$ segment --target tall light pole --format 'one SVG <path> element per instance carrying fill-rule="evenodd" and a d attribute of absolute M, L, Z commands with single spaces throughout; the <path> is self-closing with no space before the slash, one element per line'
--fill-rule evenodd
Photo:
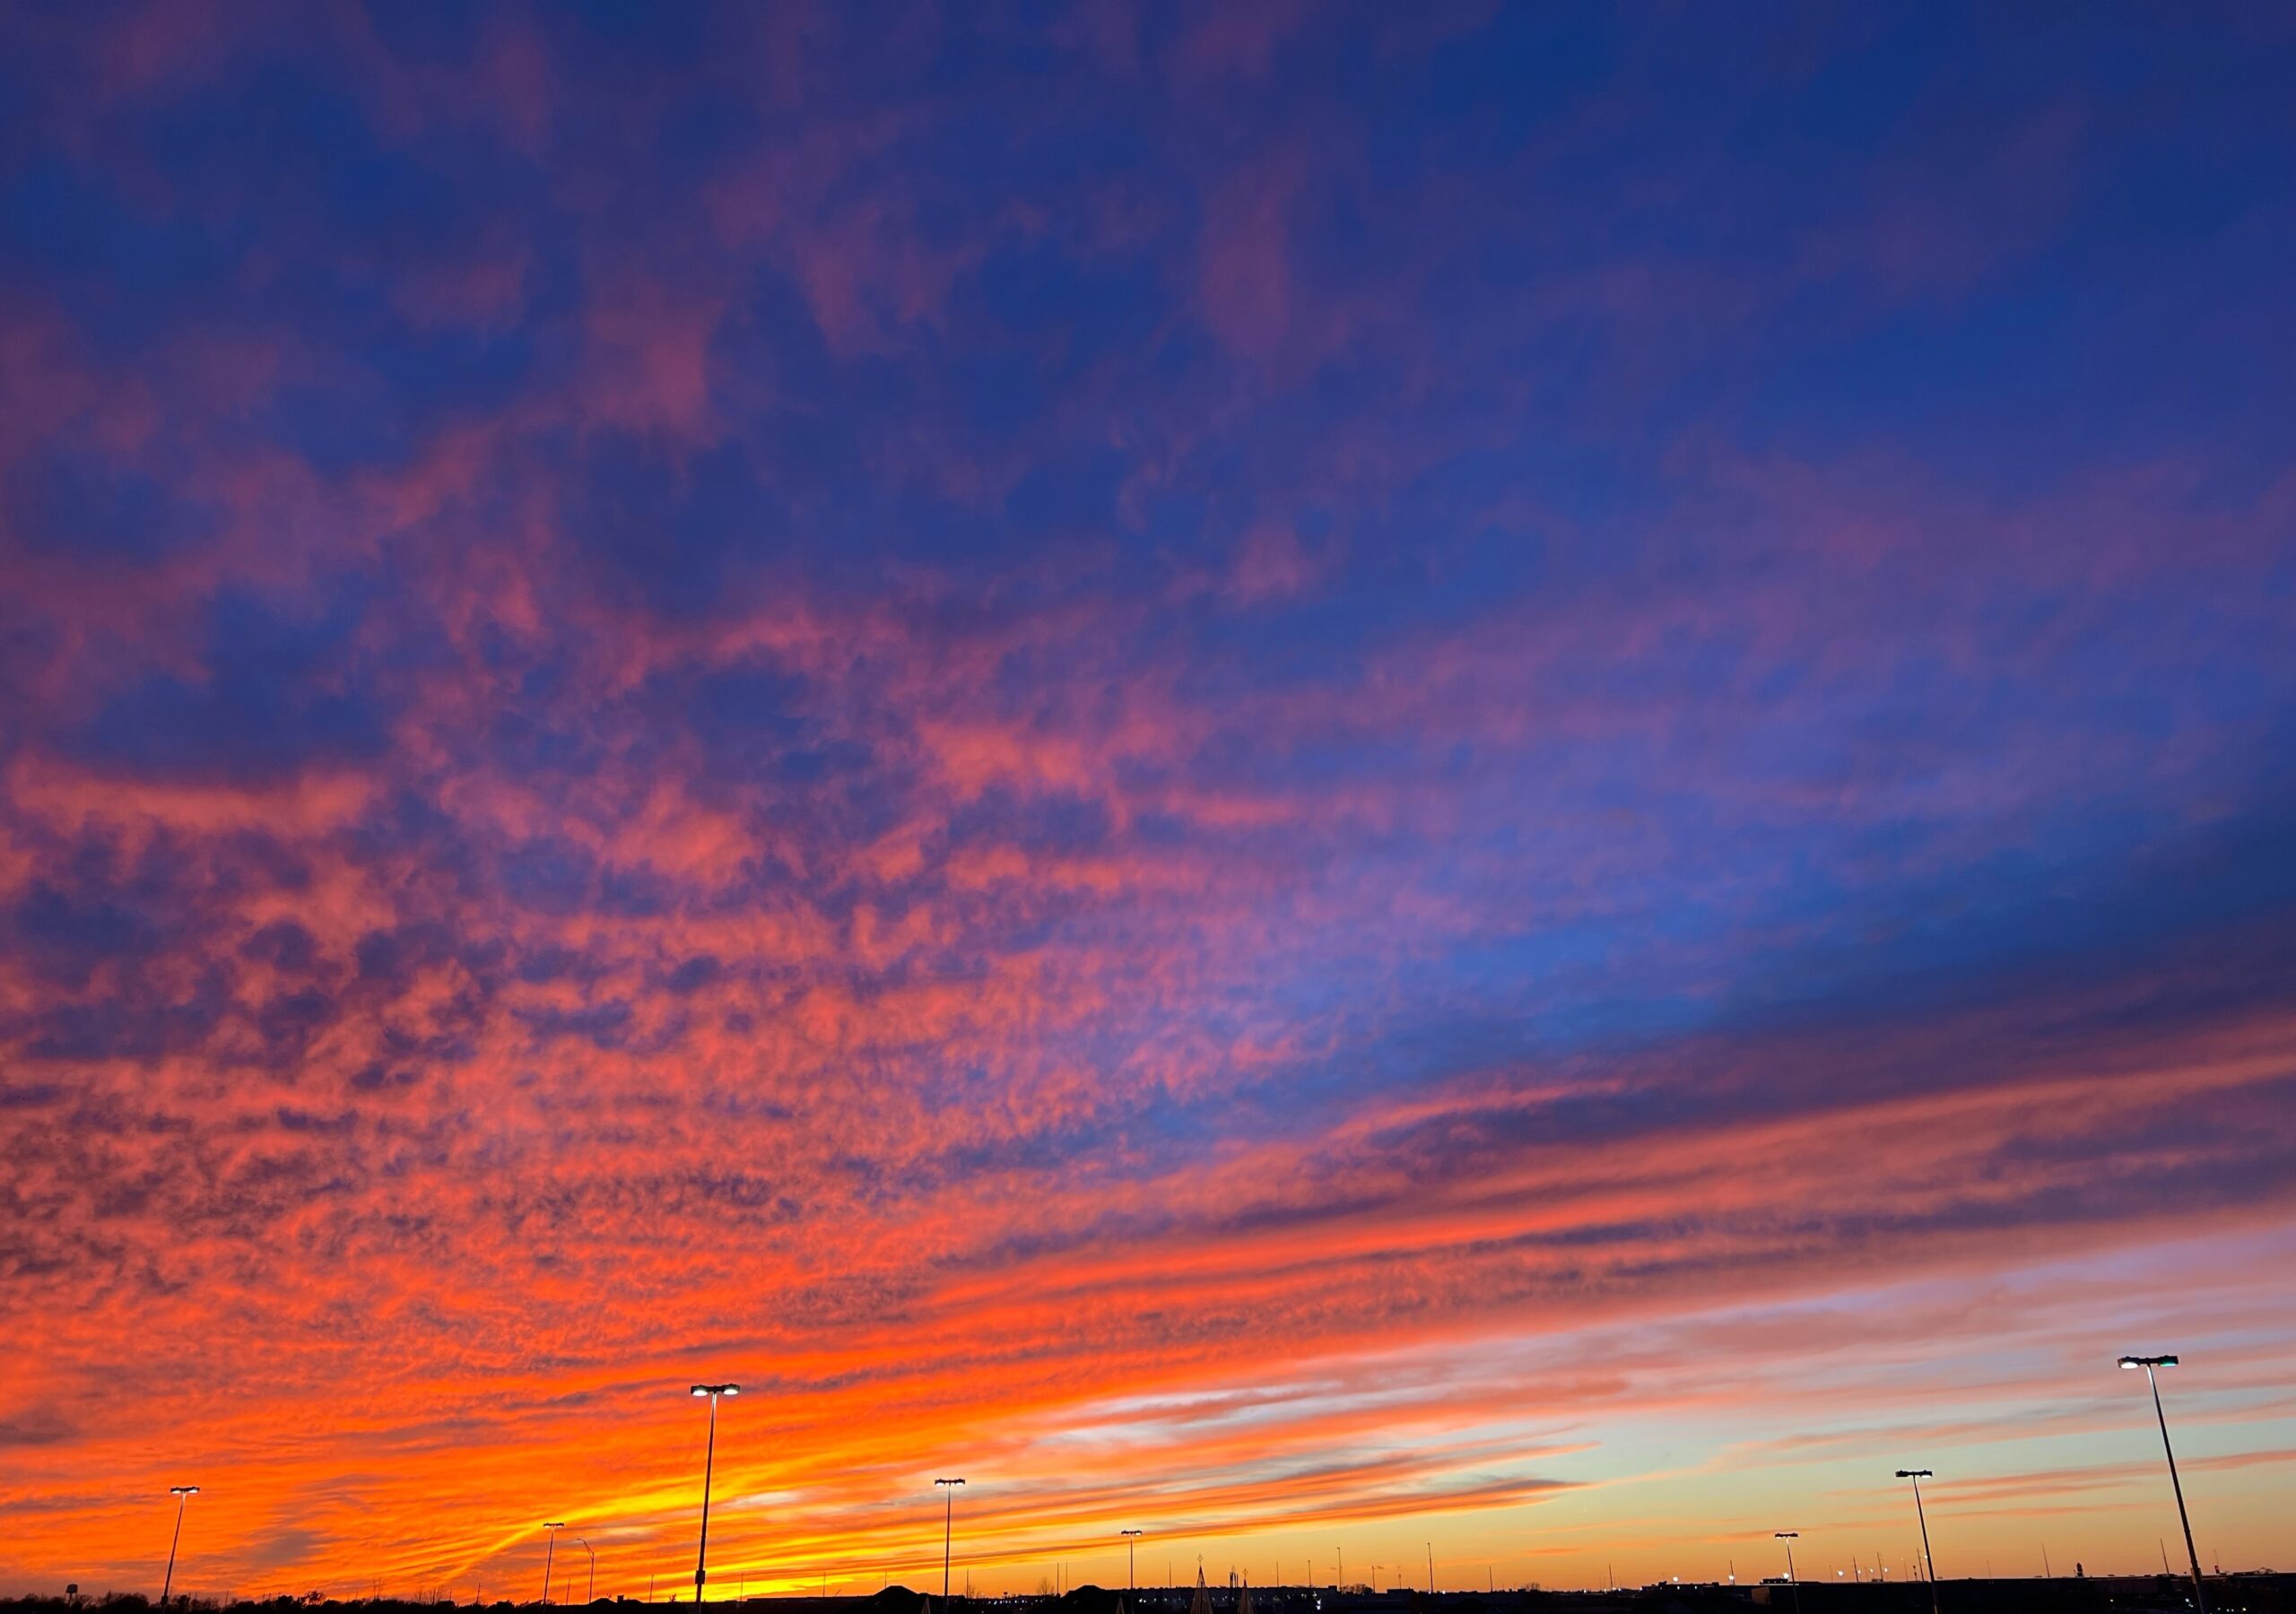
<path fill-rule="evenodd" d="M 173 1565 L 175 1561 L 182 1527 L 185 1506 L 189 1496 L 198 1493 L 198 1486 L 178 1486 L 170 1487 L 170 1493 L 178 1498 L 178 1514 L 172 1536 L 161 1601 L 163 1608 L 167 1602 L 171 1587 Z"/>
<path fill-rule="evenodd" d="M 596 1554 L 595 1549 L 584 1539 L 577 1538 L 577 1544 L 584 1548 L 589 1558 L 587 1602 L 595 1602 L 595 1579 Z"/>
<path fill-rule="evenodd" d="M 944 1580 L 943 1610 L 944 1614 L 949 1603 L 951 1549 L 952 1536 L 952 1507 L 954 1488 L 965 1485 L 965 1479 L 935 1479 L 935 1487 L 944 1489 Z"/>
<path fill-rule="evenodd" d="M 555 1533 L 565 1527 L 563 1522 L 547 1522 L 544 1526 L 547 1533 L 548 1547 L 546 1550 L 545 1578 L 542 1601 L 546 1607 L 551 1603 L 552 1575 L 552 1566 L 554 1562 L 554 1549 Z"/>
<path fill-rule="evenodd" d="M 1926 1514 L 1923 1508 L 1918 1482 L 1921 1478 L 1934 1478 L 1932 1471 L 1927 1470 L 1913 1471 L 1897 1470 L 1897 1477 L 1909 1479 L 1912 1482 L 1923 1541 L 1925 1565 L 1932 1593 L 1933 1614 L 1939 1614 L 1940 1608 L 1935 1571 L 1926 1525 Z"/>
<path fill-rule="evenodd" d="M 1139 1528 L 1126 1528 L 1119 1532 L 1127 1541 L 1127 1594 L 1136 1594 L 1136 1577 L 1135 1570 L 1135 1554 L 1137 1539 L 1144 1533 Z"/>
<path fill-rule="evenodd" d="M 2179 1358 L 2173 1354 L 2148 1357 L 2125 1355 L 2118 1359 L 2122 1369 L 2144 1368 L 2152 1392 L 2186 1542 L 2195 1589 L 2197 1614 L 2206 1614 L 2205 1588 L 2166 1426 L 2158 1389 L 2156 1368 L 2178 1365 Z"/>
<path fill-rule="evenodd" d="M 1789 1531 L 1774 1532 L 1774 1538 L 1785 1541 L 1788 1569 L 1788 1581 L 1793 1589 L 1794 1605 L 1797 1614 L 1799 1610 L 1798 1582 L 1794 1566 L 1792 1554 L 1792 1541 L 1798 1539 L 1798 1532 Z"/>
<path fill-rule="evenodd" d="M 704 1601 L 706 1579 L 706 1557 L 709 1509 L 714 1469 L 714 1432 L 718 1401 L 722 1397 L 732 1398 L 741 1393 L 738 1384 L 726 1383 L 714 1384 L 695 1384 L 690 1387 L 690 1395 L 696 1398 L 707 1397 L 709 1407 L 708 1445 L 706 1450 L 704 1490 L 695 1582 L 697 1607 Z"/>

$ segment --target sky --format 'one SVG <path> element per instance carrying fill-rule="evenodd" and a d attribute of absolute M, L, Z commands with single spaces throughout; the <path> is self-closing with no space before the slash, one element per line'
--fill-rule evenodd
<path fill-rule="evenodd" d="M 1141 1576 L 1551 1584 L 1774 1574 L 1782 1528 L 1805 1575 L 1909 1572 L 1919 1541 L 1900 1467 L 1921 1467 L 1942 1575 L 2151 1569 L 2179 1537 L 2151 1406 L 2120 1352 L 2180 1351 L 2161 1384 L 2205 1562 L 2296 1565 L 2296 28 L 2277 6 L 280 5 L 12 4 L 0 20 L 0 1591 L 155 1590 L 188 1482 L 177 1591 L 541 1596 L 548 1547 L 609 1593 L 690 1592 L 707 1419 L 691 1382 L 740 1381 L 717 1427 L 712 1590 L 937 1586 L 946 1476 L 961 1584 L 1122 1583 L 1132 1527 Z"/>

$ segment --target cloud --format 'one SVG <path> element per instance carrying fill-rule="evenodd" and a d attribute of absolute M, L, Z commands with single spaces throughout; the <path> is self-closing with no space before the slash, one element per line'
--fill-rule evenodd
<path fill-rule="evenodd" d="M 2244 1497 L 2276 1467 L 2287 1394 L 2288 1306 L 2252 1281 L 2286 1254 L 2296 1091 L 2288 777 L 2291 482 L 2259 411 L 2285 322 L 2258 175 L 2284 143 L 2275 47 L 2064 38 L 2055 22 L 1778 39 L 1464 13 L 1429 28 L 1108 12 L 1031 41 L 942 14 L 703 11 L 532 18 L 10 19 L 0 59 L 0 1294 L 27 1369 L 1 1419 L 4 1579 L 152 1568 L 133 1522 L 172 1452 L 204 1463 L 198 1591 L 525 1578 L 537 1475 L 613 1545 L 617 1590 L 683 1560 L 697 1439 L 684 1384 L 741 1378 L 721 1453 L 733 1562 L 763 1584 L 919 1570 L 930 1453 L 968 1453 L 969 1561 L 997 1584 L 1109 1542 L 1119 1520 L 1290 1561 L 1410 1521 L 1491 1560 L 1526 1506 L 1566 1544 L 1613 1532 L 1625 1557 L 1720 1549 L 1739 1523 L 1665 1500 L 1740 1458 L 1849 1530 L 1883 1506 L 1848 1470 L 1881 1447 L 1951 1442 L 1966 1492 L 2121 1533 L 2124 1471 L 2067 1453 L 2120 1419 L 2088 1378 L 2123 1332 L 2196 1339 L 2196 1472 Z M 2158 107 L 2206 91 L 2210 127 L 2105 115 L 2138 82 Z M 2161 377 L 2152 351 L 2194 353 L 2206 386 Z"/>

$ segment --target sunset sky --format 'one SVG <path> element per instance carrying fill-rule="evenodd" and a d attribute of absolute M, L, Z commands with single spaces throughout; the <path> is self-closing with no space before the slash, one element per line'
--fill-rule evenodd
<path fill-rule="evenodd" d="M 956 1475 L 955 1572 L 984 1592 L 1123 1578 L 1130 1526 L 1143 1578 L 1425 1579 L 1448 1586 L 1777 1574 L 1782 1528 L 1805 1575 L 1909 1569 L 1919 1542 L 1900 1467 L 1926 1467 L 1942 1575 L 2154 1569 L 2179 1536 L 2150 1403 L 2119 1352 L 2181 1351 L 2162 1382 L 2203 1563 L 2296 1565 L 2296 15 L 2284 6 L 1514 5 L 194 4 L 10 4 L 0 34 L 0 1592 L 159 1589 L 178 1483 L 192 1483 L 177 1591 L 539 1596 L 548 1518 L 596 1548 L 600 1593 L 690 1592 L 706 1418 L 691 1381 L 741 1381 L 719 1420 L 711 1590 L 939 1586 L 943 1476 Z"/>

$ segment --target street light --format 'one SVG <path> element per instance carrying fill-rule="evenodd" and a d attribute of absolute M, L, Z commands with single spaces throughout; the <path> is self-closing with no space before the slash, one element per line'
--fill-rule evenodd
<path fill-rule="evenodd" d="M 551 1603 L 552 1576 L 552 1566 L 554 1561 L 554 1549 L 555 1533 L 565 1527 L 563 1522 L 548 1522 L 543 1526 L 549 1534 L 547 1538 L 549 1545 L 546 1550 L 545 1580 L 542 1601 L 546 1607 Z"/>
<path fill-rule="evenodd" d="M 1119 1532 L 1127 1540 L 1127 1595 L 1136 1595 L 1135 1575 L 1134 1567 L 1136 1540 L 1144 1533 L 1140 1529 L 1127 1528 Z"/>
<path fill-rule="evenodd" d="M 715 1384 L 692 1384 L 689 1395 L 697 1398 L 707 1397 L 709 1406 L 709 1433 L 705 1465 L 705 1480 L 695 1581 L 697 1607 L 703 1601 L 706 1579 L 706 1557 L 709 1509 L 714 1466 L 714 1435 L 718 1404 L 720 1397 L 735 1397 L 741 1393 L 738 1384 L 726 1383 Z"/>
<path fill-rule="evenodd" d="M 2124 1355 L 2119 1359 L 2119 1367 L 2125 1370 L 2144 1368 L 2152 1392 L 2186 1542 L 2195 1587 L 2197 1614 L 2207 1614 L 2203 1580 L 2166 1427 L 2158 1389 L 2156 1368 L 2179 1365 L 2179 1358 L 2173 1354 L 2149 1357 Z"/>
<path fill-rule="evenodd" d="M 1933 1614 L 1939 1614 L 1940 1606 L 1935 1571 L 1926 1525 L 1926 1514 L 1923 1509 L 1918 1482 L 1921 1478 L 1934 1478 L 1932 1471 L 1926 1470 L 1913 1471 L 1897 1470 L 1897 1477 L 1909 1479 L 1912 1481 L 1924 1548 L 1925 1563 L 1932 1594 Z"/>
<path fill-rule="evenodd" d="M 595 1602 L 595 1579 L 596 1554 L 595 1549 L 584 1539 L 577 1538 L 577 1544 L 584 1548 L 589 1558 L 587 1602 Z"/>
<path fill-rule="evenodd" d="M 1798 1539 L 1798 1532 L 1789 1531 L 1773 1532 L 1774 1537 L 1785 1542 L 1788 1566 L 1788 1581 L 1793 1589 L 1794 1605 L 1797 1614 L 1800 1609 L 1798 1592 L 1798 1579 L 1795 1571 L 1792 1555 L 1792 1541 Z"/>
<path fill-rule="evenodd" d="M 189 1496 L 198 1493 L 198 1486 L 178 1486 L 170 1487 L 170 1493 L 178 1498 L 178 1514 L 172 1536 L 161 1601 L 162 1607 L 167 1603 L 172 1582 L 172 1570 L 180 1538 L 185 1506 Z"/>
<path fill-rule="evenodd" d="M 935 1486 L 944 1489 L 944 1614 L 949 1603 L 951 1549 L 952 1532 L 952 1507 L 954 1488 L 965 1485 L 965 1480 L 961 1478 L 935 1480 Z"/>

